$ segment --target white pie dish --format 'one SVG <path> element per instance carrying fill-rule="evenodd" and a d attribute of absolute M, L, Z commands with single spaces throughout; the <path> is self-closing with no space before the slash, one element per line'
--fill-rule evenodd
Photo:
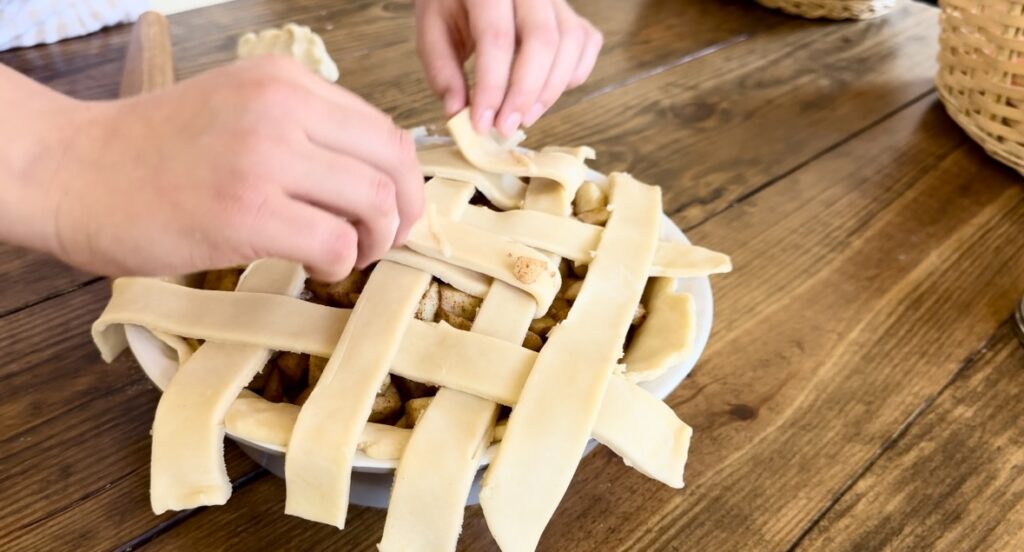
<path fill-rule="evenodd" d="M 692 294 L 695 303 L 697 325 L 694 346 L 690 355 L 657 378 L 638 384 L 661 400 L 669 395 L 690 372 L 704 350 L 711 330 L 713 307 L 710 283 L 707 277 L 677 279 L 677 289 Z M 354 459 L 350 498 L 353 504 L 376 507 L 387 506 L 396 461 L 375 459 L 357 451 Z M 126 326 L 126 334 L 129 347 L 142 368 L 155 385 L 162 390 L 177 369 L 177 357 L 168 347 L 147 330 L 139 326 Z M 228 433 L 228 437 L 237 442 L 244 452 L 265 468 L 283 478 L 284 471 L 284 452 L 277 446 L 245 440 Z M 667 216 L 662 215 L 661 240 L 690 243 L 682 232 Z M 477 494 L 481 469 L 466 504 L 478 503 Z M 485 453 L 480 468 L 488 465 L 497 445 L 492 445 Z M 596 446 L 596 441 L 591 440 L 587 448 L 587 453 Z"/>
<path fill-rule="evenodd" d="M 710 334 L 713 315 L 713 302 L 709 277 L 677 278 L 676 290 L 689 293 L 693 297 L 697 323 L 694 346 L 689 356 L 666 370 L 661 376 L 637 384 L 661 400 L 667 397 L 690 372 L 703 352 Z M 357 450 L 354 457 L 349 501 L 360 506 L 387 507 L 396 460 L 375 459 Z M 161 391 L 177 370 L 177 356 L 171 349 L 145 328 L 129 325 L 124 328 L 129 348 L 147 375 Z M 280 477 L 284 478 L 284 450 L 279 446 L 247 440 L 228 433 L 228 437 L 237 442 L 244 452 L 269 471 Z M 667 216 L 663 214 L 660 230 L 660 240 L 687 244 L 691 243 L 680 228 Z M 498 447 L 492 444 L 485 452 L 481 460 L 481 466 L 466 504 L 477 504 L 480 477 Z M 450 138 L 418 135 L 416 139 L 419 148 L 451 144 Z M 606 175 L 588 169 L 587 180 L 601 183 L 607 180 Z M 583 454 L 587 454 L 598 444 L 592 438 Z"/>

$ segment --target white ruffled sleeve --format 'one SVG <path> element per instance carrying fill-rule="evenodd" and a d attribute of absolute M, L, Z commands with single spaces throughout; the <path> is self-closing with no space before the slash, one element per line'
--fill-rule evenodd
<path fill-rule="evenodd" d="M 149 4 L 149 0 L 0 0 L 0 51 L 13 48 L 53 43 L 65 39 L 85 35 L 109 26 L 133 21 L 146 10 Z"/>

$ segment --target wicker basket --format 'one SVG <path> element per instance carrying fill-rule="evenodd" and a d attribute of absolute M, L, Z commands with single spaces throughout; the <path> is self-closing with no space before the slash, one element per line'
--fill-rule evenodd
<path fill-rule="evenodd" d="M 936 82 L 940 97 L 950 115 L 967 133 L 993 156 L 1024 174 L 1024 0 L 942 0 L 939 70 Z"/>
<path fill-rule="evenodd" d="M 823 18 L 839 20 L 850 19 L 869 19 L 883 15 L 892 10 L 899 0 L 755 0 L 760 4 L 767 7 L 781 10 L 787 13 L 812 19 Z"/>

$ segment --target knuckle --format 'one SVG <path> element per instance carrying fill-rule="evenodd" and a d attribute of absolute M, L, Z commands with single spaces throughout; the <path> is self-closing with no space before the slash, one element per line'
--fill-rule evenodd
<path fill-rule="evenodd" d="M 323 240 L 321 258 L 323 259 L 325 271 L 343 278 L 351 269 L 357 255 L 358 238 L 355 230 L 348 224 L 339 223 L 326 231 Z"/>
<path fill-rule="evenodd" d="M 416 149 L 414 140 L 409 133 L 397 127 L 392 127 L 391 134 L 391 144 L 398 159 L 405 167 L 416 166 Z"/>
<path fill-rule="evenodd" d="M 563 47 L 571 47 L 579 50 L 585 42 L 587 34 L 585 29 L 579 26 L 572 25 L 561 31 L 561 39 Z"/>
<path fill-rule="evenodd" d="M 480 47 L 487 49 L 513 49 L 515 41 L 515 33 L 511 25 L 504 24 L 490 26 L 477 37 L 477 42 Z"/>
<path fill-rule="evenodd" d="M 238 221 L 250 222 L 255 223 L 262 206 L 266 199 L 266 194 L 262 192 L 261 187 L 254 183 L 240 181 L 233 185 L 226 186 L 221 192 L 222 206 L 231 217 Z"/>
<path fill-rule="evenodd" d="M 297 87 L 289 80 L 277 74 L 262 74 L 253 77 L 250 81 L 246 83 L 245 91 L 242 97 L 246 108 L 261 115 L 267 114 L 279 110 L 281 106 L 302 105 Z"/>
<path fill-rule="evenodd" d="M 374 176 L 371 183 L 372 199 L 372 205 L 377 215 L 382 215 L 389 216 L 394 214 L 396 209 L 395 188 L 391 180 L 384 176 L 379 174 Z"/>
<path fill-rule="evenodd" d="M 534 43 L 545 51 L 553 52 L 558 47 L 560 40 L 560 36 L 557 28 L 554 24 L 539 24 L 526 33 L 525 40 Z"/>

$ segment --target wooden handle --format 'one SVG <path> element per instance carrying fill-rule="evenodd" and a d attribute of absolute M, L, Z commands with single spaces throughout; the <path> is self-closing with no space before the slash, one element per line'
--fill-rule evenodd
<path fill-rule="evenodd" d="M 168 23 L 163 15 L 151 11 L 142 14 L 134 26 L 127 50 L 119 97 L 127 97 L 163 89 L 174 84 L 174 74 L 173 55 Z"/>

